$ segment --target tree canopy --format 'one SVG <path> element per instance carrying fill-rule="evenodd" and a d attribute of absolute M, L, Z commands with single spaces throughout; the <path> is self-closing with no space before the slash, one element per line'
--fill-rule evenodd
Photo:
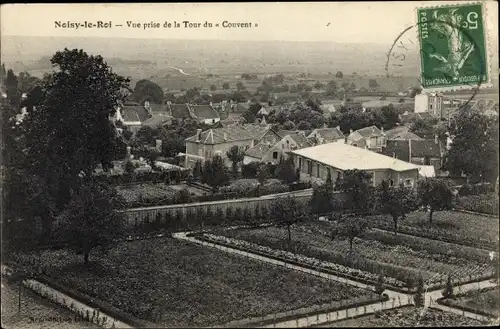
<path fill-rule="evenodd" d="M 143 79 L 138 81 L 135 86 L 133 94 L 133 98 L 137 100 L 138 102 L 143 103 L 144 101 L 148 101 L 159 104 L 163 103 L 164 99 L 164 93 L 161 87 L 157 84 L 147 79 Z"/>

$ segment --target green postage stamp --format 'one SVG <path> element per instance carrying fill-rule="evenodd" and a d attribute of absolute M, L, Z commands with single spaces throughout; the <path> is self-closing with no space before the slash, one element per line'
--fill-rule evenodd
<path fill-rule="evenodd" d="M 487 31 L 485 25 L 483 7 L 482 3 L 462 3 L 455 5 L 447 5 L 417 9 L 418 17 L 418 29 L 420 45 L 421 73 L 421 81 L 423 89 L 471 89 L 489 85 L 490 77 L 488 55 Z"/>

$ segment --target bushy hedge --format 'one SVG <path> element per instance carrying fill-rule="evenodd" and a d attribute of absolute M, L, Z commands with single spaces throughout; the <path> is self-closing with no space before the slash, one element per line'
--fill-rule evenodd
<path fill-rule="evenodd" d="M 459 196 L 481 195 L 490 193 L 494 191 L 494 185 L 487 183 L 483 183 L 481 184 L 467 184 L 459 186 L 457 186 L 457 188 Z"/>
<path fill-rule="evenodd" d="M 480 195 L 471 195 L 458 198 L 458 201 L 456 207 L 458 209 L 475 212 L 495 215 L 499 215 L 499 196 L 493 192 L 488 194 Z"/>
<path fill-rule="evenodd" d="M 105 181 L 110 184 L 116 185 L 120 185 L 133 183 L 150 182 L 161 183 L 159 182 L 168 183 L 179 183 L 182 181 L 187 179 L 189 172 L 188 170 L 173 170 L 169 171 L 157 171 L 134 173 L 125 173 L 122 175 L 102 175 L 96 176 L 97 180 Z"/>

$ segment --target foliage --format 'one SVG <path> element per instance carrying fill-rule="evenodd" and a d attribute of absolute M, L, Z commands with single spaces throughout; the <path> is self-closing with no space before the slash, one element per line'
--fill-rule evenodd
<path fill-rule="evenodd" d="M 67 208 L 61 215 L 61 219 L 65 224 L 62 229 L 63 233 L 68 239 L 76 242 L 79 251 L 83 252 L 84 262 L 88 263 L 90 251 L 97 247 L 106 248 L 112 243 L 114 239 L 123 235 L 125 226 L 123 213 L 119 212 L 125 207 L 124 199 L 118 195 L 116 190 L 105 184 L 96 182 L 92 180 L 87 180 L 73 195 Z"/>
<path fill-rule="evenodd" d="M 243 149 L 236 145 L 233 145 L 226 153 L 226 155 L 231 162 L 232 164 L 232 172 L 235 177 L 236 177 L 238 170 L 238 164 L 242 162 L 244 157 L 244 153 Z"/>
<path fill-rule="evenodd" d="M 429 213 L 429 223 L 432 223 L 432 216 L 434 211 L 443 210 L 448 210 L 453 208 L 454 200 L 453 193 L 449 185 L 446 181 L 440 179 L 434 178 L 427 178 L 419 181 L 417 189 L 419 196 L 420 201 L 420 205 L 428 209 Z"/>
<path fill-rule="evenodd" d="M 430 139 L 433 138 L 437 130 L 438 120 L 434 118 L 430 119 L 427 119 L 413 118 L 410 123 L 409 131 L 412 132 L 418 136 L 422 138 Z"/>
<path fill-rule="evenodd" d="M 377 188 L 377 194 L 379 210 L 383 213 L 391 216 L 394 224 L 394 234 L 397 234 L 397 229 L 398 221 L 406 218 L 406 215 L 418 208 L 418 202 L 416 193 L 412 188 L 401 186 L 390 187 L 388 181 L 383 181 Z"/>
<path fill-rule="evenodd" d="M 136 83 L 132 97 L 142 104 L 145 101 L 150 101 L 154 103 L 159 104 L 163 103 L 164 99 L 164 93 L 162 88 L 157 84 L 151 81 L 146 79 L 142 79 Z"/>
<path fill-rule="evenodd" d="M 257 162 L 252 162 L 248 164 L 243 164 L 242 167 L 241 172 L 243 177 L 246 178 L 255 178 L 261 164 Z"/>
<path fill-rule="evenodd" d="M 202 183 L 207 184 L 217 190 L 222 186 L 226 185 L 229 181 L 229 178 L 224 161 L 221 156 L 216 156 L 211 159 L 205 160 L 202 173 Z"/>
<path fill-rule="evenodd" d="M 369 79 L 369 88 L 372 89 L 377 89 L 379 86 L 378 81 L 377 83 L 376 79 Z"/>
<path fill-rule="evenodd" d="M 398 113 L 397 112 L 394 108 L 392 104 L 389 104 L 389 106 L 384 106 L 381 110 L 381 120 L 383 124 L 383 128 L 387 130 L 391 129 L 397 126 L 400 122 Z"/>
<path fill-rule="evenodd" d="M 343 78 L 343 73 L 341 71 L 337 71 L 337 73 L 335 75 L 336 78 Z"/>
<path fill-rule="evenodd" d="M 458 198 L 456 206 L 459 209 L 475 212 L 495 215 L 499 215 L 499 198 L 498 194 L 494 193 L 490 193 L 485 195 L 475 195 L 460 197 Z"/>
<path fill-rule="evenodd" d="M 228 82 L 224 82 L 222 85 L 222 88 L 225 90 L 230 89 L 230 86 Z"/>
<path fill-rule="evenodd" d="M 281 180 L 286 184 L 290 184 L 298 180 L 296 178 L 294 162 L 292 157 L 290 157 L 285 160 L 281 157 L 279 163 L 276 168 L 275 173 L 275 177 L 276 177 Z"/>
<path fill-rule="evenodd" d="M 77 189 L 80 184 L 81 176 L 90 177 L 99 163 L 105 170 L 110 169 L 116 135 L 116 130 L 108 118 L 113 115 L 123 96 L 119 90 L 128 87 L 128 80 L 115 74 L 100 56 L 89 56 L 82 50 L 65 50 L 52 56 L 51 62 L 58 70 L 47 76 L 43 82 L 40 95 L 35 99 L 34 95 L 28 100 L 32 105 L 27 109 L 29 114 L 23 122 L 26 133 L 28 155 L 32 174 L 46 178 L 52 195 L 56 198 L 59 209 L 69 202 L 70 191 Z"/>
<path fill-rule="evenodd" d="M 449 275 L 447 279 L 446 285 L 444 291 L 443 289 L 442 296 L 445 298 L 451 298 L 454 296 L 453 287 L 451 279 L 451 275 Z"/>
<path fill-rule="evenodd" d="M 303 211 L 303 206 L 292 196 L 288 196 L 286 197 L 282 197 L 275 199 L 271 206 L 270 216 L 276 221 L 278 226 L 282 226 L 287 228 L 288 234 L 288 242 L 291 243 L 291 226 L 303 220 L 304 220 L 305 215 Z"/>
<path fill-rule="evenodd" d="M 417 281 L 416 289 L 416 293 L 414 295 L 414 302 L 416 307 L 423 307 L 425 302 L 424 297 L 425 299 L 424 290 L 424 285 L 423 278 L 421 277 L 419 277 Z"/>
<path fill-rule="evenodd" d="M 202 173 L 203 165 L 201 161 L 202 160 L 197 160 L 194 166 L 193 171 L 193 177 L 198 180 L 202 177 Z"/>
<path fill-rule="evenodd" d="M 375 292 L 380 295 L 383 293 L 384 289 L 384 277 L 382 273 L 380 273 L 377 280 L 375 287 Z"/>
<path fill-rule="evenodd" d="M 257 178 L 259 182 L 260 185 L 263 185 L 266 180 L 270 177 L 269 167 L 265 164 L 260 164 L 258 168 L 257 174 Z"/>
<path fill-rule="evenodd" d="M 331 234 L 332 238 L 339 237 L 348 239 L 350 248 L 350 251 L 352 251 L 354 239 L 361 236 L 369 227 L 368 222 L 365 218 L 354 216 L 348 216 L 338 221 L 338 222 L 334 229 L 333 229 Z"/>
<path fill-rule="evenodd" d="M 344 171 L 341 183 L 341 190 L 347 195 L 347 204 L 349 204 L 351 208 L 351 212 L 357 215 L 365 214 L 373 208 L 373 189 L 371 181 L 372 177 L 369 173 L 355 169 L 353 170 L 348 170 Z"/>
<path fill-rule="evenodd" d="M 310 199 L 311 212 L 318 215 L 326 214 L 331 212 L 334 210 L 333 189 L 330 172 L 328 172 L 328 176 L 327 180 L 324 184 L 318 185 L 313 187 L 313 192 L 311 200 Z"/>
<path fill-rule="evenodd" d="M 498 176 L 498 150 L 499 122 L 498 116 L 490 118 L 475 111 L 463 109 L 452 120 L 449 129 L 449 133 L 452 138 L 452 142 L 447 154 L 445 161 L 445 169 L 456 175 L 465 174 L 474 178 L 481 178 L 486 181 L 495 182 Z"/>

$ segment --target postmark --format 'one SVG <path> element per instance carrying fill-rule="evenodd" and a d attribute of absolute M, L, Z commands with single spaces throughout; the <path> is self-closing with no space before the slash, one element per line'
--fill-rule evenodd
<path fill-rule="evenodd" d="M 487 32 L 485 25 L 483 5 L 479 2 L 462 4 L 431 7 L 422 7 L 417 9 L 417 18 L 418 38 L 420 49 L 420 77 L 422 87 L 426 90 L 444 90 L 471 89 L 491 86 L 488 53 Z"/>

